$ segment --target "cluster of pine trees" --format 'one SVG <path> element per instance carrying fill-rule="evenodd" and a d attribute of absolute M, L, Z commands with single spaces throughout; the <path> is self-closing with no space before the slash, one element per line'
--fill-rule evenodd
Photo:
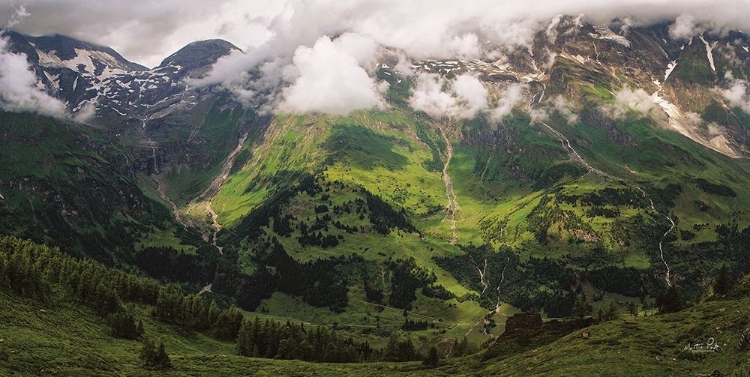
<path fill-rule="evenodd" d="M 347 362 L 360 362 L 373 360 L 377 353 L 371 348 L 367 342 L 357 343 L 351 338 L 345 338 L 339 335 L 333 330 L 323 327 L 316 327 L 306 328 L 303 324 L 281 323 L 267 320 L 263 322 L 256 317 L 253 321 L 248 319 L 243 320 L 237 336 L 237 350 L 239 355 L 243 356 L 285 359 L 295 359 L 309 361 L 334 363 Z"/>
<path fill-rule="evenodd" d="M 338 334 L 333 329 L 272 321 L 249 320 L 234 306 L 224 309 L 200 295 L 185 295 L 177 286 L 161 285 L 153 279 L 140 278 L 126 272 L 106 267 L 96 262 L 74 258 L 63 253 L 58 249 L 3 235 L 0 239 L 0 289 L 50 304 L 70 301 L 93 309 L 110 323 L 113 336 L 129 339 L 145 338 L 141 356 L 147 366 L 156 369 L 169 367 L 171 363 L 162 344 L 157 345 L 144 331 L 142 320 L 138 319 L 134 305 L 138 304 L 150 306 L 152 316 L 161 322 L 177 326 L 184 330 L 203 331 L 220 339 L 236 341 L 238 354 L 245 356 L 302 360 L 320 362 L 358 362 L 376 360 L 401 361 L 422 360 L 421 356 L 415 349 L 411 339 L 394 336 L 385 350 L 373 350 L 367 342 L 359 343 Z M 329 269 L 316 269 L 323 272 Z"/>

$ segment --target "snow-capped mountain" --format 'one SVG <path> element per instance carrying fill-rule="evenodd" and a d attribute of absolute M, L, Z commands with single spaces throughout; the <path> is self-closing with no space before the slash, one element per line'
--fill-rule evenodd
<path fill-rule="evenodd" d="M 115 115 L 142 118 L 149 118 L 167 108 L 177 105 L 192 106 L 200 94 L 189 88 L 183 79 L 203 75 L 218 58 L 237 48 L 226 41 L 214 40 L 194 42 L 168 57 L 157 67 L 150 69 L 127 60 L 111 48 L 100 46 L 59 35 L 35 37 L 10 32 L 6 34 L 10 41 L 11 51 L 24 53 L 37 74 L 40 88 L 45 89 L 49 94 L 62 100 L 72 114 L 95 109 L 100 116 Z"/>

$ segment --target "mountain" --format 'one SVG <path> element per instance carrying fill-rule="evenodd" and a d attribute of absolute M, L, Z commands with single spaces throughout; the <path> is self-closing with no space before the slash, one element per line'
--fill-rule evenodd
<path fill-rule="evenodd" d="M 151 277 L 270 318 L 333 326 L 342 333 L 385 349 L 392 335 L 403 331 L 416 337 L 422 351 L 466 338 L 471 347 L 502 351 L 507 317 L 536 308 L 544 319 L 573 317 L 583 301 L 593 314 L 612 308 L 616 318 L 637 305 L 644 312 L 669 311 L 666 297 L 676 292 L 691 305 L 712 296 L 712 282 L 724 264 L 735 281 L 749 270 L 750 216 L 749 114 L 726 94 L 750 76 L 750 38 L 742 32 L 704 33 L 689 39 L 673 39 L 669 23 L 638 26 L 581 24 L 569 16 L 537 34 L 530 48 L 505 51 L 497 57 L 471 60 L 449 56 L 407 60 L 408 70 L 403 68 L 403 52 L 383 47 L 371 71 L 383 91 L 385 106 L 343 114 L 268 112 L 285 87 L 266 87 L 247 104 L 222 85 L 193 86 L 190 79 L 203 77 L 218 59 L 238 49 L 225 41 L 214 40 L 191 43 L 151 70 L 129 63 L 114 51 L 63 37 L 31 37 L 8 33 L 13 51 L 24 52 L 48 93 L 63 100 L 74 114 L 92 105 L 96 113 L 83 124 L 26 114 L 2 113 L 0 143 L 0 187 L 1 231 L 61 247 L 64 251 Z M 430 83 L 441 93 L 467 74 L 476 78 L 496 106 L 464 117 L 469 100 L 442 109 L 414 102 L 415 92 L 430 97 Z M 660 323 L 695 311 L 646 322 L 600 325 L 608 334 L 641 326 L 655 332 Z M 664 346 L 681 347 L 682 338 L 671 333 Z M 521 343 L 510 358 L 532 357 Z M 573 336 L 549 331 L 556 338 L 574 342 Z M 723 356 L 708 355 L 711 365 L 723 363 Z M 260 78 L 261 68 L 246 73 Z M 611 347 L 622 345 L 607 337 Z"/>

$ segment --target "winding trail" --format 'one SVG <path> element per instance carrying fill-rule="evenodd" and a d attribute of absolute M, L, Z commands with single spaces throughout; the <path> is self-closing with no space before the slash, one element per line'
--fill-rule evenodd
<path fill-rule="evenodd" d="M 439 124 L 438 128 L 446 144 L 446 161 L 442 172 L 446 195 L 448 202 L 446 207 L 451 217 L 450 226 L 452 237 L 450 243 L 455 245 L 458 240 L 456 228 L 457 229 L 456 213 L 460 210 L 456 193 L 455 192 L 451 178 L 448 172 L 449 166 L 453 156 L 453 147 L 444 130 Z"/>
<path fill-rule="evenodd" d="M 658 214 L 661 214 L 656 208 L 653 201 L 642 188 L 623 179 L 615 177 L 591 166 L 572 146 L 567 138 L 561 133 L 543 122 L 539 122 L 546 127 L 561 141 L 563 148 L 567 150 L 569 154 L 577 160 L 588 169 L 589 173 L 593 173 L 609 179 L 631 185 L 639 191 L 650 203 L 650 209 Z M 665 266 L 666 270 L 665 279 L 667 286 L 671 287 L 671 269 L 664 256 L 663 242 L 667 235 L 673 231 L 676 225 L 669 213 L 665 215 L 663 215 L 669 222 L 671 226 L 662 236 L 659 243 L 660 258 Z"/>

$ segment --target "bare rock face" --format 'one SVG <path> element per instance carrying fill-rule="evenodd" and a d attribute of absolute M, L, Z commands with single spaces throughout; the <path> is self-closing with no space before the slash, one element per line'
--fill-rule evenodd
<path fill-rule="evenodd" d="M 509 334 L 520 331 L 520 330 L 535 329 L 542 327 L 543 323 L 541 316 L 541 314 L 532 309 L 524 313 L 518 313 L 511 316 L 507 319 L 505 332 Z"/>

